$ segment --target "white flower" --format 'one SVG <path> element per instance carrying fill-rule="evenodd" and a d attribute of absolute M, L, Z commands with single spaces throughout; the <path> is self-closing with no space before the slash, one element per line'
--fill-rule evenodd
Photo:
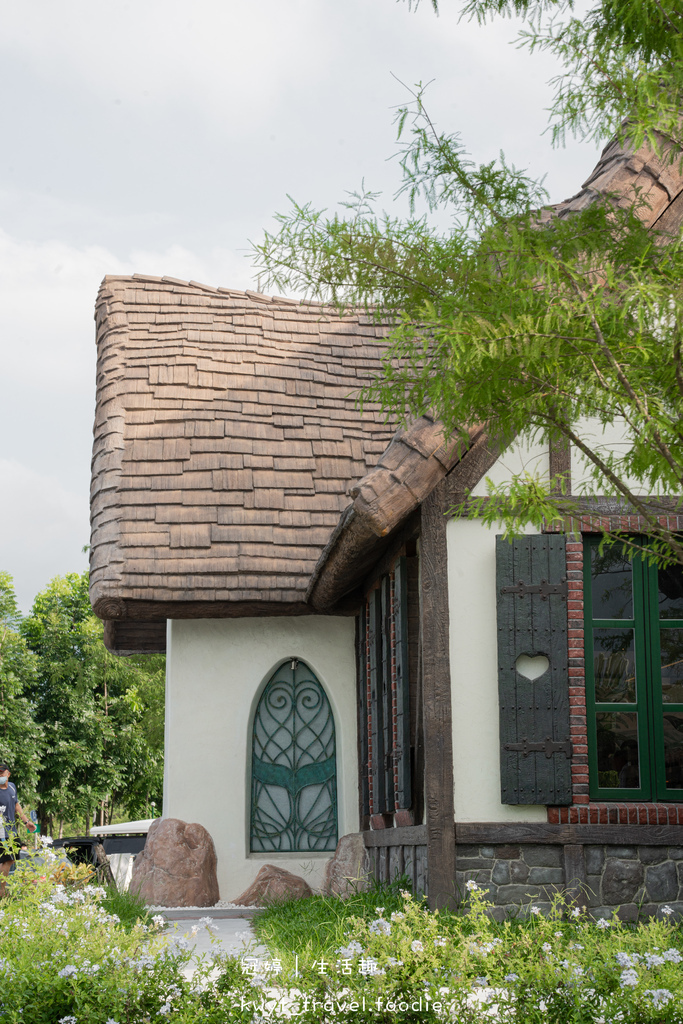
<path fill-rule="evenodd" d="M 622 967 L 629 967 L 633 966 L 634 961 L 630 955 L 625 952 L 621 951 L 615 954 L 616 962 Z"/>
<path fill-rule="evenodd" d="M 385 908 L 383 907 L 377 907 L 376 906 L 375 911 L 379 916 L 383 915 Z"/>
<path fill-rule="evenodd" d="M 674 963 L 680 963 L 683 959 L 680 952 L 674 948 L 670 948 L 662 954 L 664 960 Z"/>
<path fill-rule="evenodd" d="M 504 976 L 504 980 L 510 983 L 519 979 L 519 975 L 513 972 L 511 972 Z"/>
<path fill-rule="evenodd" d="M 550 943 L 547 942 L 542 944 L 541 948 L 544 953 L 551 953 L 552 949 L 552 947 Z"/>
<path fill-rule="evenodd" d="M 669 905 L 665 905 L 660 908 L 662 913 L 668 916 L 674 914 L 674 910 Z M 659 991 L 666 991 L 664 990 L 656 990 Z"/>
<path fill-rule="evenodd" d="M 411 895 L 411 894 L 408 890 L 404 890 L 402 889 L 399 891 L 401 896 L 404 900 L 406 899 L 410 899 Z"/>
<path fill-rule="evenodd" d="M 423 943 L 419 940 L 414 940 L 411 944 L 411 950 L 414 952 L 420 952 L 424 950 Z"/>
<path fill-rule="evenodd" d="M 664 957 L 657 954 L 651 953 L 645 953 L 644 956 L 644 960 L 646 967 L 650 968 L 654 967 L 663 966 L 665 963 Z"/>
<path fill-rule="evenodd" d="M 69 1015 L 59 1019 L 58 1024 L 77 1024 L 77 1019 L 74 1015 Z"/>
<path fill-rule="evenodd" d="M 107 1024 L 119 1024 L 119 1022 L 118 1022 L 112 1018 L 110 1018 L 104 1023 Z"/>
<path fill-rule="evenodd" d="M 66 965 L 62 970 L 58 972 L 58 977 L 69 977 L 78 974 L 78 968 L 73 965 Z"/>
<path fill-rule="evenodd" d="M 40 844 L 44 847 L 51 846 L 54 841 L 52 837 L 46 835 L 44 836 L 40 835 L 38 837 Z"/>
<path fill-rule="evenodd" d="M 611 927 L 611 922 L 604 918 L 600 918 L 596 923 L 596 928 L 603 930 Z"/>
<path fill-rule="evenodd" d="M 158 929 L 160 929 L 164 926 L 165 922 L 165 918 L 161 914 L 157 914 L 152 917 L 152 922 L 154 926 Z"/>
<path fill-rule="evenodd" d="M 207 916 L 200 918 L 199 923 L 200 926 L 203 926 L 208 929 L 214 924 L 213 919 Z"/>
<path fill-rule="evenodd" d="M 445 947 L 447 944 L 447 938 L 440 936 L 434 939 L 434 945 L 438 947 Z"/>
<path fill-rule="evenodd" d="M 638 974 L 633 968 L 629 968 L 622 971 L 620 978 L 620 987 L 635 986 L 638 984 Z"/>
<path fill-rule="evenodd" d="M 479 986 L 484 987 L 488 985 L 488 980 L 487 976 L 479 976 L 474 979 L 474 984 Z"/>
<path fill-rule="evenodd" d="M 571 917 L 576 918 L 580 917 L 582 912 L 582 908 L 580 907 L 575 907 L 571 910 L 570 915 Z"/>
<path fill-rule="evenodd" d="M 542 913 L 541 908 L 540 908 L 536 906 L 532 906 L 530 909 L 530 913 L 536 916 L 540 915 Z"/>
<path fill-rule="evenodd" d="M 337 951 L 344 959 L 348 959 L 358 954 L 363 953 L 363 947 L 357 940 L 353 940 L 345 947 L 340 947 Z"/>
<path fill-rule="evenodd" d="M 559 931 L 555 931 L 554 934 L 555 937 L 562 938 L 563 936 L 563 932 Z"/>
<path fill-rule="evenodd" d="M 673 997 L 673 995 L 669 990 L 663 989 L 657 989 L 655 990 L 646 990 L 644 994 L 647 996 L 651 996 L 655 1007 L 666 1005 Z"/>
<path fill-rule="evenodd" d="M 391 921 L 393 922 L 405 919 L 405 913 L 398 911 L 394 911 L 391 915 Z"/>
<path fill-rule="evenodd" d="M 391 924 L 385 919 L 380 917 L 370 923 L 369 927 L 369 931 L 375 934 L 389 935 L 391 931 Z"/>
<path fill-rule="evenodd" d="M 471 892 L 479 891 L 479 885 L 473 880 L 471 879 L 466 882 L 466 889 Z"/>

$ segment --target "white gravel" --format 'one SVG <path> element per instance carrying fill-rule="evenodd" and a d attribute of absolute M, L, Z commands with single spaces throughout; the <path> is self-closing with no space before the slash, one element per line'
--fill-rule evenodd
<path fill-rule="evenodd" d="M 152 905 L 148 907 L 148 910 L 153 912 L 176 911 L 199 911 L 205 914 L 212 909 L 254 910 L 260 910 L 265 908 L 251 905 L 249 906 L 236 904 L 225 900 L 219 900 L 213 907 L 199 906 L 181 906 L 173 907 Z"/>

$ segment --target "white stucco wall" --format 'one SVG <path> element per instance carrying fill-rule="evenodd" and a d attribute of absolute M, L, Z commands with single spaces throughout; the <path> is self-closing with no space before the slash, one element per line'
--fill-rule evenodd
<path fill-rule="evenodd" d="M 166 694 L 166 750 L 164 790 L 164 815 L 201 823 L 212 835 L 218 855 L 218 880 L 222 899 L 233 900 L 252 882 L 263 863 L 273 863 L 304 877 L 315 890 L 320 884 L 330 853 L 249 853 L 250 781 L 249 777 L 250 731 L 256 702 L 262 688 L 282 661 L 295 656 L 310 665 L 327 693 L 335 719 L 337 752 L 338 835 L 358 830 L 357 763 L 357 726 L 355 692 L 354 618 L 305 616 L 291 617 L 169 621 L 168 626 Z"/>
<path fill-rule="evenodd" d="M 452 701 L 455 820 L 462 822 L 546 821 L 546 806 L 515 806 L 502 804 L 500 798 L 499 714 L 498 706 L 495 531 L 488 529 L 480 520 L 451 519 L 447 525 L 447 548 L 450 630 L 450 658 Z"/>
<path fill-rule="evenodd" d="M 599 455 L 614 453 L 621 456 L 631 448 L 632 442 L 625 420 L 617 417 L 612 424 L 603 425 L 594 419 L 581 419 L 575 427 L 576 434 Z M 595 493 L 595 486 L 590 475 L 591 464 L 579 449 L 572 445 L 571 450 L 571 465 L 572 487 L 575 494 Z M 643 484 L 634 477 L 625 476 L 624 480 L 636 495 L 649 494 L 666 494 L 666 488 L 658 486 L 651 487 Z M 605 493 L 606 488 L 600 488 L 600 493 Z"/>
<path fill-rule="evenodd" d="M 505 450 L 486 474 L 475 486 L 471 492 L 473 496 L 484 496 L 488 493 L 487 478 L 495 485 L 505 484 L 514 475 L 526 472 L 533 476 L 547 477 L 549 473 L 549 456 L 547 446 L 525 438 L 519 438 Z"/>

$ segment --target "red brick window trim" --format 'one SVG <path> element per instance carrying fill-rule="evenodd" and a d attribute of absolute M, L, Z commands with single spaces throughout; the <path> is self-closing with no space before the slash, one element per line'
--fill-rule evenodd
<path fill-rule="evenodd" d="M 547 807 L 548 822 L 552 824 L 616 824 L 683 825 L 683 804 L 635 803 L 601 803 L 597 802 L 566 807 Z"/>

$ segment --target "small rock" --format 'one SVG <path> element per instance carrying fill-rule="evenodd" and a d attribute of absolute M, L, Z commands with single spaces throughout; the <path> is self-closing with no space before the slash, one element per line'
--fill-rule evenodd
<path fill-rule="evenodd" d="M 370 862 L 368 853 L 361 833 L 351 833 L 340 838 L 333 857 L 328 863 L 326 867 L 323 885 L 323 892 L 334 895 L 346 896 L 367 888 L 370 875 Z"/>
<path fill-rule="evenodd" d="M 284 869 L 271 865 L 266 864 L 261 868 L 252 884 L 241 894 L 234 899 L 234 903 L 244 906 L 261 906 L 271 903 L 290 899 L 307 897 L 312 895 L 312 890 L 304 879 Z"/>
<path fill-rule="evenodd" d="M 609 857 L 607 861 L 602 880 L 602 895 L 605 904 L 615 906 L 630 903 L 634 898 L 639 887 L 643 883 L 644 870 L 641 862 Z"/>
<path fill-rule="evenodd" d="M 211 836 L 202 825 L 195 823 L 189 824 L 174 817 L 154 821 L 149 830 L 144 849 L 135 859 L 129 890 L 139 893 L 146 903 L 166 907 L 213 907 L 219 898 L 219 891 L 216 873 L 216 854 Z"/>
<path fill-rule="evenodd" d="M 678 893 L 678 886 L 676 866 L 673 862 L 668 861 L 648 868 L 646 874 L 646 895 L 653 902 L 663 902 L 676 900 Z"/>

